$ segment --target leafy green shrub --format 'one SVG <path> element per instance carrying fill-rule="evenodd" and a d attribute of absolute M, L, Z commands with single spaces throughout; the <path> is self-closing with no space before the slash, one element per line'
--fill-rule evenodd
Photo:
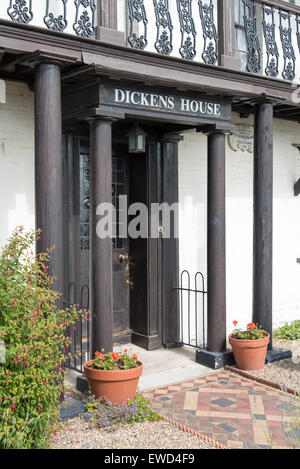
<path fill-rule="evenodd" d="M 100 428 L 105 428 L 121 424 L 126 424 L 141 423 L 147 421 L 157 421 L 162 419 L 161 415 L 156 414 L 153 408 L 147 399 L 138 393 L 135 398 L 135 399 L 127 401 L 120 405 L 108 403 L 105 403 L 101 400 L 97 400 L 93 397 L 88 398 L 85 402 L 86 412 L 83 417 L 84 418 L 94 425 Z"/>
<path fill-rule="evenodd" d="M 296 320 L 291 323 L 292 324 L 285 323 L 285 325 L 275 330 L 274 331 L 274 335 L 277 339 L 290 340 L 300 340 L 300 320 Z"/>
<path fill-rule="evenodd" d="M 66 334 L 67 329 L 84 314 L 76 308 L 61 310 L 56 306 L 60 295 L 51 288 L 53 280 L 48 273 L 47 263 L 50 256 L 50 252 L 34 256 L 31 248 L 40 232 L 24 233 L 23 228 L 17 228 L 0 253 L 0 340 L 6 347 L 0 365 L 0 448 L 36 448 L 45 447 L 59 420 L 59 402 L 64 389 L 64 374 L 63 363 L 68 357 L 69 338 Z"/>

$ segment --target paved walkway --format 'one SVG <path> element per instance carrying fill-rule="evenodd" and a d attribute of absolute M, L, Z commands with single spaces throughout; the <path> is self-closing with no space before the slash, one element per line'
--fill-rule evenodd
<path fill-rule="evenodd" d="M 268 448 L 277 449 L 300 447 L 300 400 L 291 395 L 245 378 L 230 372 L 221 370 L 216 372 L 183 381 L 177 384 L 170 384 L 152 389 L 144 389 L 143 394 L 152 401 L 153 407 L 161 414 L 174 423 L 186 429 L 199 434 L 205 438 L 219 443 L 221 447 L 233 449 L 243 448 L 250 449 Z M 295 423 L 298 416 L 298 429 L 294 431 Z"/>

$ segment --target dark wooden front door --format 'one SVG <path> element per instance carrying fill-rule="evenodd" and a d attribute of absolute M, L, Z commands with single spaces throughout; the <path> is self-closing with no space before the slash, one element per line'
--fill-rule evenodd
<path fill-rule="evenodd" d="M 112 163 L 112 198 L 115 209 L 114 227 L 115 231 L 115 236 L 112 241 L 113 245 L 113 329 L 114 339 L 116 342 L 130 340 L 129 309 L 129 291 L 130 287 L 129 272 L 129 243 L 127 237 L 122 236 L 122 210 L 126 209 L 123 204 L 119 205 L 119 196 L 127 196 L 129 189 L 128 159 L 125 151 L 122 147 L 118 146 L 114 152 Z M 90 216 L 89 212 L 90 208 L 89 204 L 90 196 L 90 166 L 89 149 L 81 146 L 80 157 L 80 290 L 85 285 L 89 284 L 90 247 L 89 243 L 90 235 Z"/>
<path fill-rule="evenodd" d="M 165 201 L 171 205 L 178 200 L 177 155 L 178 139 L 171 137 L 167 139 L 148 139 L 146 153 L 137 155 L 129 155 L 127 144 L 113 141 L 112 180 L 112 200 L 116 209 L 115 224 L 115 236 L 112 241 L 113 245 L 113 343 L 132 342 L 149 350 L 178 343 L 178 298 L 175 288 L 178 284 L 178 239 L 162 239 L 161 235 L 153 238 L 128 239 L 126 217 L 122 217 L 124 211 L 129 212 L 124 200 L 121 204 L 118 196 L 127 196 L 127 204 L 144 203 L 149 210 L 148 223 L 151 227 L 151 203 L 160 204 Z M 65 250 L 69 257 L 65 274 L 66 298 L 70 299 L 68 285 L 72 285 L 71 292 L 75 291 L 73 302 L 87 306 L 89 293 L 90 275 L 90 163 L 89 147 L 80 146 L 80 138 L 69 135 L 64 136 L 64 152 L 66 181 L 64 198 L 65 204 Z M 88 336 L 88 329 L 85 325 L 83 336 Z M 128 217 L 129 223 L 132 217 Z"/>
<path fill-rule="evenodd" d="M 123 211 L 127 209 L 127 203 L 124 202 L 120 204 L 120 196 L 128 196 L 129 186 L 128 159 L 124 151 L 119 147 L 114 151 L 112 164 L 112 192 L 113 204 L 116 210 L 115 225 L 115 237 L 113 241 L 113 333 L 116 339 L 126 339 L 126 335 L 130 333 L 129 311 L 130 307 L 129 302 L 130 297 L 129 293 L 130 289 L 129 258 L 129 242 L 128 237 L 124 237 L 123 233 L 125 217 Z"/>

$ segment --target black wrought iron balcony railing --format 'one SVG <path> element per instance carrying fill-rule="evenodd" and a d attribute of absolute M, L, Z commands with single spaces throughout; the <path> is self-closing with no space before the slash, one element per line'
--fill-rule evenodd
<path fill-rule="evenodd" d="M 220 54 L 224 54 L 224 43 L 227 39 L 226 28 L 231 28 L 232 45 L 229 55 L 236 58 L 237 68 L 250 73 L 263 75 L 269 78 L 300 82 L 300 0 L 141 0 L 112 0 L 116 17 L 117 30 L 124 32 L 124 44 L 133 49 L 154 53 L 167 57 L 173 57 L 206 64 L 212 66 L 223 65 Z M 101 8 L 108 8 L 107 0 L 0 0 L 0 18 L 32 26 L 37 26 L 63 33 L 91 39 L 95 37 L 96 26 L 101 23 Z M 225 19 L 231 15 L 233 19 L 227 25 Z M 226 11 L 227 6 L 230 12 Z"/>
<path fill-rule="evenodd" d="M 300 82 L 300 8 L 293 2 L 273 1 L 275 2 L 265 1 L 241 0 L 243 12 L 243 22 L 246 50 L 245 70 L 251 73 L 259 73 L 271 78 L 275 78 Z"/>
<path fill-rule="evenodd" d="M 93 38 L 95 34 L 95 28 L 97 21 L 97 6 L 98 0 L 1 0 L 0 5 L 0 18 L 27 25 L 44 27 L 50 30 L 72 34 L 86 38 Z"/>

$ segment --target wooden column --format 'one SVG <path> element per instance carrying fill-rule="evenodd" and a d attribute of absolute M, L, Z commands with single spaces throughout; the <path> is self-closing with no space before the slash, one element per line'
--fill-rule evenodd
<path fill-rule="evenodd" d="M 62 140 L 61 95 L 61 78 L 59 65 L 50 63 L 40 63 L 35 66 L 35 187 L 36 209 L 36 227 L 42 230 L 41 237 L 37 244 L 37 252 L 43 252 L 52 246 L 56 247 L 52 254 L 49 267 L 50 275 L 55 275 L 54 289 L 63 292 L 63 234 L 62 203 L 63 184 L 62 171 Z"/>
<path fill-rule="evenodd" d="M 176 217 L 173 217 L 173 223 L 171 217 L 170 234 L 169 238 L 165 232 L 162 238 L 162 312 L 163 344 L 167 347 L 174 347 L 179 342 L 180 334 L 179 302 L 178 293 L 175 289 L 179 284 L 178 278 L 179 272 L 179 241 L 176 235 L 178 229 Z M 169 204 L 171 206 L 178 203 L 179 199 L 178 184 L 178 142 L 184 139 L 183 137 L 175 134 L 167 134 L 161 140 L 161 202 Z"/>
<path fill-rule="evenodd" d="M 208 134 L 208 201 L 207 262 L 207 287 L 208 291 L 207 304 L 208 323 L 207 340 L 207 348 L 209 352 L 220 353 L 226 351 L 226 249 L 225 196 L 225 134 L 221 132 L 216 131 Z"/>
<path fill-rule="evenodd" d="M 272 333 L 272 243 L 273 217 L 273 104 L 270 102 L 263 102 L 256 105 L 255 110 L 254 179 L 254 240 L 253 263 L 253 322 L 257 323 L 270 333 Z M 272 348 L 272 340 L 269 347 Z"/>
<path fill-rule="evenodd" d="M 112 203 L 112 120 L 104 119 L 93 119 L 90 124 L 91 128 L 91 217 L 90 244 L 90 260 L 91 272 L 90 281 L 92 326 L 92 354 L 103 349 L 107 352 L 111 352 L 113 345 L 112 341 L 113 321 L 112 258 L 112 241 L 111 237 L 100 239 L 97 234 L 96 229 L 99 218 L 96 213 L 97 207 L 102 203 Z"/>

